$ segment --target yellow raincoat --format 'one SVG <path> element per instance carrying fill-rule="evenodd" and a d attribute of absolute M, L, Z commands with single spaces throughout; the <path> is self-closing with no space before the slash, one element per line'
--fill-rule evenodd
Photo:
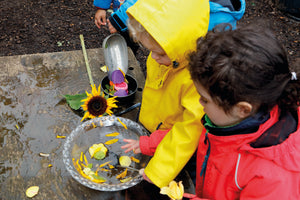
<path fill-rule="evenodd" d="M 208 0 L 138 0 L 135 4 L 127 10 L 127 13 L 134 17 L 137 21 L 141 23 L 144 27 L 161 46 L 172 61 L 178 63 L 169 66 L 159 65 L 151 56 L 151 51 L 147 61 L 147 75 L 143 95 L 140 116 L 140 122 L 151 132 L 155 131 L 157 126 L 162 122 L 162 124 L 159 129 L 164 130 L 171 129 L 158 146 L 154 155 L 145 169 L 145 173 L 156 186 L 160 187 L 167 186 L 179 173 L 190 159 L 197 147 L 202 128 L 201 119 L 204 113 L 202 107 L 199 102 L 199 96 L 194 86 L 187 68 L 188 63 L 186 55 L 191 51 L 196 49 L 196 39 L 206 34 L 208 28 L 209 18 L 209 4 Z"/>

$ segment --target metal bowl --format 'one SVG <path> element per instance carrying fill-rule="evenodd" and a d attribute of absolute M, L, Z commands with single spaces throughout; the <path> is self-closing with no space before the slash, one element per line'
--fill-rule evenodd
<path fill-rule="evenodd" d="M 120 34 L 116 33 L 110 35 L 105 38 L 103 42 L 102 47 L 104 51 L 104 57 L 105 63 L 108 68 L 108 75 L 110 79 L 110 77 L 112 72 L 120 69 L 126 74 L 128 70 L 128 52 L 126 40 Z"/>
<path fill-rule="evenodd" d="M 128 173 L 132 178 L 129 182 L 122 183 L 117 179 L 115 175 L 120 173 L 122 169 L 112 174 L 112 172 L 101 172 L 101 176 L 104 176 L 108 181 L 104 183 L 96 183 L 84 177 L 78 172 L 73 164 L 73 159 L 77 160 L 81 157 L 81 152 L 87 156 L 88 163 L 93 163 L 93 166 L 97 167 L 96 161 L 99 165 L 108 161 L 109 158 L 101 160 L 100 161 L 90 158 L 88 151 L 89 147 L 97 143 L 103 143 L 114 138 L 110 137 L 107 137 L 106 134 L 115 132 L 119 132 L 120 134 L 114 137 L 120 139 L 116 143 L 109 145 L 105 145 L 108 149 L 108 155 L 111 151 L 119 156 L 126 155 L 130 157 L 132 156 L 140 160 L 140 163 L 132 162 L 130 167 L 137 169 L 145 167 L 151 157 L 140 154 L 133 154 L 133 152 L 125 153 L 120 147 L 126 143 L 122 141 L 124 138 L 137 139 L 143 135 L 149 135 L 145 128 L 133 121 L 125 118 L 113 116 L 104 116 L 106 117 L 95 118 L 87 121 L 76 127 L 66 139 L 63 151 L 63 160 L 67 170 L 76 181 L 89 188 L 101 191 L 117 191 L 126 189 L 134 186 L 142 181 L 142 176 L 136 171 L 128 169 Z M 126 130 L 120 121 L 126 125 L 127 129 Z M 115 170 L 118 170 L 116 167 Z"/>

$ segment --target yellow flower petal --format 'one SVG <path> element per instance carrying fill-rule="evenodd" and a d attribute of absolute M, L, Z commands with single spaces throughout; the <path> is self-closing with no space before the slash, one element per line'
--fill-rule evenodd
<path fill-rule="evenodd" d="M 81 106 L 85 112 L 87 109 L 87 105 L 86 104 L 82 104 Z"/>
<path fill-rule="evenodd" d="M 182 183 L 182 181 L 180 181 L 179 184 L 180 191 L 180 195 L 183 196 L 184 192 L 184 187 Z"/>
<path fill-rule="evenodd" d="M 161 188 L 161 189 L 160 193 L 163 194 L 167 195 L 172 199 L 177 200 L 181 200 L 183 197 L 184 190 L 181 180 L 178 184 L 174 181 L 172 181 L 170 182 L 168 187 L 165 187 Z"/>
<path fill-rule="evenodd" d="M 117 119 L 126 130 L 127 128 L 127 127 L 118 117 Z"/>
<path fill-rule="evenodd" d="M 123 172 L 116 176 L 117 179 L 126 177 L 127 173 L 127 167 Z"/>
<path fill-rule="evenodd" d="M 26 191 L 26 196 L 30 198 L 31 198 L 37 195 L 39 191 L 39 186 L 33 186 L 29 187 Z"/>
<path fill-rule="evenodd" d="M 92 95 L 95 96 L 99 96 L 97 94 L 97 90 L 95 85 L 90 86 L 92 87 Z"/>
<path fill-rule="evenodd" d="M 105 142 L 106 145 L 110 145 L 115 143 L 118 142 L 119 139 L 115 138 L 116 139 L 109 140 Z"/>
<path fill-rule="evenodd" d="M 132 156 L 131 159 L 133 161 L 137 163 L 140 163 L 140 160 Z"/>
<path fill-rule="evenodd" d="M 170 198 L 169 193 L 170 195 L 170 188 L 166 186 L 162 188 L 161 187 L 160 192 L 161 194 L 168 195 Z"/>
<path fill-rule="evenodd" d="M 82 119 L 81 118 L 81 122 L 85 119 L 89 117 L 89 112 L 85 112 L 85 113 Z"/>
<path fill-rule="evenodd" d="M 103 167 L 107 165 L 111 162 L 113 161 L 108 161 L 104 163 L 99 166 L 99 168 Z"/>
<path fill-rule="evenodd" d="M 106 65 L 105 65 L 101 67 L 100 66 L 101 71 L 106 72 L 108 71 L 108 69 Z"/>
<path fill-rule="evenodd" d="M 117 132 L 115 132 L 107 134 L 104 136 L 109 137 L 114 137 L 119 135 L 121 133 Z"/>
<path fill-rule="evenodd" d="M 127 177 L 129 178 L 121 179 L 120 178 L 120 182 L 124 183 L 129 181 L 132 180 L 132 177 Z"/>

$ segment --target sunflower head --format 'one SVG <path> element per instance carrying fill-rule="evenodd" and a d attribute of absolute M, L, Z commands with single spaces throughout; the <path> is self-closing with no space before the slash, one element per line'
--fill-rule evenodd
<path fill-rule="evenodd" d="M 104 93 L 100 91 L 100 84 L 97 91 L 96 85 L 92 86 L 92 90 L 91 94 L 86 91 L 87 97 L 87 98 L 80 101 L 84 103 L 81 106 L 85 112 L 84 117 L 80 120 L 82 121 L 87 118 L 91 119 L 96 117 L 100 117 L 107 114 L 110 115 L 114 112 L 111 111 L 112 108 L 117 108 L 116 101 L 117 103 L 116 97 L 112 97 L 112 98 L 105 97 Z"/>

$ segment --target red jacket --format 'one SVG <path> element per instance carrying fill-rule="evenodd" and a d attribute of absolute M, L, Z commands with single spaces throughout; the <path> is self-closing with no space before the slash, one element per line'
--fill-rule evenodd
<path fill-rule="evenodd" d="M 155 152 L 157 147 L 161 141 L 170 130 L 170 129 L 166 130 L 157 130 L 150 134 L 152 135 L 148 136 L 140 136 L 139 143 L 141 151 L 141 153 L 146 155 L 153 156 Z"/>
<path fill-rule="evenodd" d="M 265 123 L 261 124 L 256 132 L 249 134 L 242 134 L 227 136 L 218 136 L 208 133 L 205 137 L 206 129 L 204 129 L 200 139 L 197 155 L 197 170 L 196 193 L 198 197 L 220 200 L 232 199 L 253 199 L 274 200 L 278 199 L 283 200 L 300 200 L 300 126 L 300 107 L 298 110 L 298 115 L 295 121 L 295 127 L 296 131 L 292 131 L 286 139 L 279 144 L 265 147 L 253 148 L 251 144 L 261 138 L 261 136 L 269 130 L 283 132 L 287 125 L 286 121 L 280 125 L 286 126 L 278 126 L 278 122 L 283 120 L 279 117 L 280 113 L 276 105 L 270 113 L 270 117 Z M 204 160 L 207 150 L 210 145 L 210 153 L 207 162 L 205 174 L 200 175 Z"/>

